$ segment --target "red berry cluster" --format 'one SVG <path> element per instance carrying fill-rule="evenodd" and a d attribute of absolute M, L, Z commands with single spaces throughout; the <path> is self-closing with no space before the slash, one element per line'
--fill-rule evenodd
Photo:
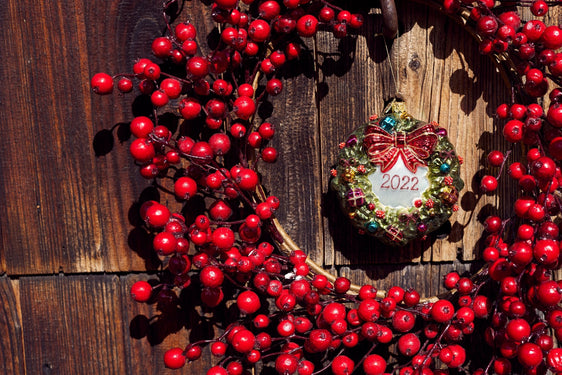
<path fill-rule="evenodd" d="M 495 7 L 495 1 L 464 2 L 481 40 L 479 49 L 483 53 L 506 53 L 515 66 L 521 82 L 513 82 L 513 102 L 500 105 L 495 114 L 503 125 L 502 134 L 507 142 L 514 145 L 522 143 L 528 147 L 525 161 L 510 163 L 507 167 L 507 174 L 517 182 L 523 195 L 513 200 L 513 217 L 503 220 L 497 216 L 489 216 L 484 223 L 488 235 L 482 257 L 487 264 L 483 270 L 498 287 L 489 326 L 483 331 L 486 342 L 494 349 L 494 356 L 486 369 L 486 373 L 507 374 L 517 373 L 544 374 L 549 369 L 557 373 L 562 371 L 562 350 L 554 347 L 554 341 L 562 339 L 561 320 L 562 281 L 554 280 L 554 273 L 561 265 L 559 226 L 553 221 L 560 212 L 561 203 L 557 193 L 562 182 L 562 173 L 558 162 L 562 159 L 562 110 L 560 106 L 562 91 L 558 88 L 552 89 L 549 94 L 550 104 L 546 113 L 536 100 L 548 93 L 550 79 L 556 86 L 560 84 L 562 56 L 557 50 L 562 47 L 562 30 L 557 26 L 547 26 L 539 18 L 522 22 L 518 13 L 505 7 Z M 500 168 L 496 175 L 485 175 L 481 181 L 481 193 L 496 192 L 499 178 L 510 154 L 495 150 L 488 153 L 487 162 L 491 168 Z M 544 17 L 548 11 L 548 2 L 536 0 L 522 5 L 530 5 L 531 13 L 536 17 Z M 443 3 L 450 12 L 461 11 L 461 2 L 454 0 Z"/>
<path fill-rule="evenodd" d="M 100 72 L 91 79 L 92 90 L 100 95 L 112 93 L 115 83 L 122 94 L 137 90 L 152 102 L 152 115 L 135 117 L 129 125 L 133 140 L 129 148 L 143 178 L 174 182 L 168 190 L 190 210 L 172 213 L 168 207 L 154 200 L 143 202 L 139 213 L 166 270 L 158 281 L 137 281 L 130 291 L 136 302 L 157 302 L 162 310 L 179 304 L 182 292 L 197 291 L 190 303 L 203 305 L 205 312 L 234 311 L 235 318 L 225 322 L 223 333 L 210 339 L 195 339 L 184 347 L 168 349 L 164 357 L 165 366 L 176 369 L 199 359 L 207 347 L 219 362 L 208 370 L 207 375 L 242 375 L 258 364 L 282 374 L 314 375 L 325 371 L 345 375 L 355 372 L 372 375 L 393 373 L 402 375 L 466 373 L 477 374 L 545 373 L 547 369 L 562 373 L 562 349 L 555 348 L 554 339 L 562 338 L 562 283 L 553 279 L 553 272 L 561 266 L 559 228 L 551 219 L 561 211 L 557 192 L 562 176 L 557 162 L 562 159 L 562 89 L 550 92 L 551 105 L 546 115 L 538 104 L 504 104 L 497 109 L 497 116 L 506 122 L 502 132 L 509 142 L 531 145 L 525 163 L 514 162 L 507 168 L 510 176 L 518 181 L 524 194 L 514 202 L 514 218 L 489 217 L 484 223 L 489 234 L 482 257 L 487 264 L 471 278 L 452 272 L 444 278 L 444 286 L 451 291 L 446 297 L 421 300 L 418 291 L 394 286 L 385 293 L 365 284 L 352 294 L 350 280 L 340 277 L 331 282 L 325 275 L 311 273 L 306 254 L 299 250 L 284 255 L 275 247 L 272 220 L 280 202 L 275 196 L 263 197 L 259 188 L 258 162 L 276 162 L 277 150 L 267 144 L 275 135 L 274 125 L 255 116 L 265 97 L 278 95 L 283 89 L 280 72 L 299 67 L 289 62 L 298 59 L 306 44 L 302 41 L 325 29 L 339 38 L 362 26 L 362 17 L 322 0 L 215 0 L 210 7 L 221 37 L 205 55 L 199 52 L 208 48 L 198 44 L 196 25 L 188 22 L 172 24 L 168 14 L 176 0 L 164 3 L 168 33 L 152 42 L 153 57 L 136 60 L 131 73 L 113 76 Z M 547 93 L 547 78 L 557 82 L 562 74 L 562 55 L 555 52 L 562 44 L 560 29 L 537 20 L 522 23 L 518 13 L 489 1 L 444 0 L 444 7 L 449 13 L 468 12 L 481 38 L 481 52 L 510 53 L 524 78 L 514 91 L 533 99 Z M 494 192 L 510 152 L 491 151 L 487 159 L 491 168 L 500 168 L 496 176 L 486 175 L 480 184 L 484 193 Z M 482 363 L 470 357 L 470 336 L 481 336 L 492 348 Z M 171 109 L 190 126 L 190 133 L 164 125 L 160 114 Z M 530 3 L 534 16 L 545 16 L 549 6 L 541 0 Z"/>

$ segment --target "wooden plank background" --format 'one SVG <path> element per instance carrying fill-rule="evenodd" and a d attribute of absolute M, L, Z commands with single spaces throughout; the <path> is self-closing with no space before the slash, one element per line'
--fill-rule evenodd
<path fill-rule="evenodd" d="M 118 72 L 131 70 L 133 59 L 150 55 L 150 40 L 164 31 L 158 1 L 142 0 L 77 1 L 70 2 L 9 0 L 0 9 L 0 81 L 1 150 L 0 167 L 0 374 L 163 374 L 161 357 L 166 348 L 185 344 L 189 334 L 181 321 L 171 325 L 158 318 L 154 306 L 134 304 L 128 296 L 130 285 L 158 266 L 140 230 L 135 229 L 135 212 L 142 197 L 153 196 L 167 202 L 139 176 L 128 155 L 127 121 L 144 108 L 133 96 L 92 96 L 88 79 L 98 71 Z M 508 90 L 489 58 L 478 55 L 477 46 L 458 25 L 423 5 L 402 1 L 399 7 L 400 37 L 386 47 L 380 35 L 382 23 L 376 8 L 369 11 L 360 35 L 337 40 L 325 32 L 308 42 L 309 52 L 299 63 L 304 74 L 286 76 L 284 94 L 274 99 L 275 110 L 270 120 L 277 126 L 278 135 L 273 143 L 283 152 L 278 163 L 262 169 L 264 185 L 283 202 L 278 217 L 287 231 L 314 260 L 336 273 L 383 288 L 394 284 L 417 287 L 425 296 L 440 292 L 440 276 L 453 269 L 462 271 L 474 268 L 484 219 L 498 203 L 504 216 L 509 212 L 509 194 L 514 188 L 503 182 L 500 201 L 495 197 L 478 197 L 476 190 L 486 150 L 507 148 L 501 139 L 492 135 L 498 125 L 490 117 L 497 105 L 508 98 Z M 441 238 L 395 252 L 355 233 L 342 218 L 328 188 L 329 170 L 337 159 L 337 144 L 372 114 L 379 113 L 398 89 L 406 99 L 411 113 L 418 119 L 435 120 L 446 127 L 465 163 L 462 173 L 466 186 L 461 193 L 461 210 L 451 218 L 451 229 Z M 207 8 L 197 1 L 185 2 L 185 14 L 190 14 L 202 38 L 212 29 Z M 206 353 L 204 359 L 186 368 L 182 373 L 200 373 L 213 360 Z"/>

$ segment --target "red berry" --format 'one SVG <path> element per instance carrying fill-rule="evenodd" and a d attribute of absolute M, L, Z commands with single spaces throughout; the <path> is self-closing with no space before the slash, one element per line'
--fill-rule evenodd
<path fill-rule="evenodd" d="M 512 340 L 517 341 L 522 341 L 526 339 L 531 333 L 531 329 L 528 322 L 523 319 L 520 318 L 509 321 L 506 327 L 506 333 L 508 337 Z"/>
<path fill-rule="evenodd" d="M 455 309 L 450 301 L 442 299 L 434 303 L 432 307 L 430 312 L 432 319 L 439 323 L 443 323 L 451 320 L 455 313 Z"/>
<path fill-rule="evenodd" d="M 504 126 L 503 130 L 503 134 L 506 140 L 512 143 L 520 142 L 523 138 L 523 131 L 524 123 L 518 120 L 509 120 Z M 562 127 L 562 121 L 561 124 Z"/>
<path fill-rule="evenodd" d="M 543 240 L 537 240 L 533 248 L 533 252 L 535 260 L 540 264 L 543 264 L 547 266 L 551 266 L 555 264 L 559 258 L 560 252 L 558 242 L 554 240 L 547 239 Z"/>
<path fill-rule="evenodd" d="M 111 76 L 105 73 L 96 73 L 91 80 L 91 86 L 94 93 L 102 95 L 109 94 L 113 91 L 113 80 Z"/>
<path fill-rule="evenodd" d="M 178 108 L 183 118 L 190 120 L 196 118 L 200 114 L 201 110 L 201 105 L 196 98 L 185 98 L 180 101 Z"/>
<path fill-rule="evenodd" d="M 224 279 L 224 275 L 222 271 L 218 267 L 214 266 L 206 266 L 201 270 L 200 277 L 201 282 L 205 287 L 212 288 L 217 288 L 222 285 Z"/>
<path fill-rule="evenodd" d="M 560 302 L 562 298 L 562 294 L 560 290 L 560 286 L 556 282 L 551 280 L 541 283 L 537 289 L 537 299 L 542 305 L 547 306 L 555 306 Z"/>
<path fill-rule="evenodd" d="M 131 132 L 135 137 L 140 138 L 147 138 L 154 128 L 154 124 L 148 117 L 142 116 L 137 116 L 131 121 L 130 128 Z"/>
<path fill-rule="evenodd" d="M 255 113 L 256 109 L 256 105 L 253 99 L 249 97 L 245 96 L 241 96 L 234 101 L 233 108 L 234 113 L 242 120 L 247 120 Z"/>
<path fill-rule="evenodd" d="M 353 371 L 355 364 L 353 360 L 348 357 L 344 355 L 337 355 L 333 360 L 331 365 L 332 373 L 335 375 L 350 375 Z"/>
<path fill-rule="evenodd" d="M 127 93 L 132 91 L 133 87 L 133 83 L 131 79 L 124 77 L 125 78 L 121 78 L 118 82 L 118 89 L 123 93 Z"/>
<path fill-rule="evenodd" d="M 153 242 L 153 247 L 155 251 L 161 255 L 168 255 L 172 253 L 176 250 L 177 242 L 176 238 L 173 234 L 166 232 L 160 232 L 154 237 Z"/>
<path fill-rule="evenodd" d="M 543 358 L 543 354 L 541 348 L 537 345 L 533 343 L 528 342 L 519 346 L 517 353 L 517 357 L 519 361 L 524 367 L 531 368 L 537 366 L 541 363 Z"/>
<path fill-rule="evenodd" d="M 130 293 L 133 299 L 138 302 L 146 302 L 150 299 L 152 291 L 152 286 L 148 282 L 144 281 L 137 281 L 132 285 Z"/>
<path fill-rule="evenodd" d="M 200 358 L 202 353 L 201 347 L 197 345 L 191 346 L 193 345 L 191 345 L 186 348 L 186 358 L 191 361 L 192 361 L 196 360 Z"/>
<path fill-rule="evenodd" d="M 180 23 L 176 25 L 174 31 L 177 38 L 181 41 L 183 41 L 191 39 L 195 39 L 197 33 L 196 32 L 196 28 L 192 24 L 183 22 L 185 23 Z"/>
<path fill-rule="evenodd" d="M 549 107 L 547 114 L 547 119 L 549 123 L 553 126 L 557 128 L 561 128 L 562 126 L 562 107 L 559 103 L 555 103 Z"/>
<path fill-rule="evenodd" d="M 495 18 L 491 16 L 482 16 L 477 22 L 477 29 L 480 34 L 484 36 L 493 36 L 496 32 L 498 28 L 498 24 Z"/>
<path fill-rule="evenodd" d="M 483 193 L 489 193 L 494 191 L 497 189 L 498 183 L 496 178 L 488 175 L 483 177 L 481 183 L 480 188 Z"/>
<path fill-rule="evenodd" d="M 416 354 L 419 350 L 421 346 L 421 342 L 417 335 L 412 333 L 408 333 L 400 337 L 398 341 L 398 348 L 400 353 L 407 356 L 412 356 Z"/>
<path fill-rule="evenodd" d="M 452 289 L 457 287 L 458 282 L 460 278 L 459 274 L 456 272 L 451 272 L 446 275 L 445 276 L 443 280 L 444 286 L 448 289 Z"/>
<path fill-rule="evenodd" d="M 298 19 L 296 28 L 299 35 L 303 37 L 310 37 L 316 34 L 318 23 L 318 19 L 312 15 L 305 15 Z"/>
<path fill-rule="evenodd" d="M 166 351 L 164 355 L 164 362 L 165 366 L 171 369 L 177 369 L 182 368 L 185 364 L 186 358 L 181 348 L 173 348 Z"/>
<path fill-rule="evenodd" d="M 259 183 L 259 179 L 257 173 L 251 169 L 245 168 L 237 175 L 236 180 L 238 185 L 242 190 L 249 191 L 253 191 Z"/>
<path fill-rule="evenodd" d="M 266 85 L 266 91 L 269 95 L 276 96 L 282 92 L 283 86 L 282 81 L 278 79 L 274 78 L 268 81 Z"/>
<path fill-rule="evenodd" d="M 295 356 L 291 354 L 287 354 L 283 353 L 285 354 L 280 354 L 277 358 L 275 362 L 275 368 L 279 375 L 283 375 L 287 374 L 289 375 L 294 374 L 297 370 L 299 362 Z"/>
<path fill-rule="evenodd" d="M 181 177 L 174 183 L 174 191 L 177 198 L 182 199 L 189 199 L 196 195 L 197 191 L 197 184 L 194 180 L 189 177 Z"/>
<path fill-rule="evenodd" d="M 170 99 L 177 99 L 180 95 L 182 90 L 182 86 L 180 82 L 176 79 L 170 78 L 166 78 L 161 82 L 160 87 Z"/>
<path fill-rule="evenodd" d="M 491 166 L 498 167 L 502 165 L 504 160 L 504 156 L 502 152 L 500 151 L 496 150 L 492 151 L 488 154 L 487 159 L 488 162 Z"/>
<path fill-rule="evenodd" d="M 555 173 L 556 169 L 556 165 L 554 161 L 550 158 L 546 156 L 542 156 L 537 159 L 532 163 L 531 168 L 532 172 L 537 179 L 542 180 L 551 180 Z"/>
<path fill-rule="evenodd" d="M 259 310 L 261 306 L 259 296 L 255 292 L 251 291 L 243 291 L 237 298 L 237 305 L 241 312 L 248 314 L 252 314 Z"/>
<path fill-rule="evenodd" d="M 228 153 L 230 149 L 231 145 L 230 139 L 227 134 L 221 133 L 216 133 L 211 136 L 209 140 L 209 144 L 215 155 L 222 156 Z"/>
<path fill-rule="evenodd" d="M 150 80 L 156 80 L 161 77 L 160 76 L 161 72 L 160 66 L 152 62 L 148 62 L 145 66 L 143 73 L 146 78 Z"/>
<path fill-rule="evenodd" d="M 331 21 L 335 18 L 335 14 L 334 9 L 326 5 L 320 10 L 319 15 L 319 19 L 323 22 L 327 23 Z"/>
<path fill-rule="evenodd" d="M 216 341 L 211 344 L 211 352 L 214 356 L 221 357 L 224 355 L 227 349 L 227 348 L 226 344 L 220 341 Z"/>
<path fill-rule="evenodd" d="M 536 20 L 531 20 L 526 23 L 523 27 L 523 32 L 527 37 L 530 42 L 535 42 L 539 40 L 544 32 L 546 28 L 546 26 L 542 21 Z"/>
<path fill-rule="evenodd" d="M 234 233 L 231 228 L 223 227 L 219 227 L 214 230 L 212 234 L 211 240 L 215 246 L 220 249 L 228 249 L 232 247 L 234 243 L 235 239 Z"/>
<path fill-rule="evenodd" d="M 395 330 L 399 332 L 408 332 L 414 327 L 415 323 L 415 317 L 411 312 L 403 310 L 399 310 L 392 316 L 392 325 Z"/>
<path fill-rule="evenodd" d="M 375 354 L 371 354 L 364 359 L 363 365 L 363 369 L 366 375 L 382 375 L 385 371 L 387 363 L 384 358 L 379 355 Z"/>
<path fill-rule="evenodd" d="M 562 371 L 562 348 L 556 348 L 549 350 L 546 357 L 546 361 L 548 365 L 548 367 L 554 371 L 558 372 Z"/>
<path fill-rule="evenodd" d="M 269 38 L 271 30 L 269 24 L 263 20 L 258 19 L 251 22 L 248 28 L 248 35 L 253 41 L 258 42 L 263 42 Z"/>
<path fill-rule="evenodd" d="M 141 216 L 146 223 L 152 227 L 156 228 L 163 227 L 168 221 L 170 217 L 170 212 L 167 207 L 163 205 L 156 202 L 151 201 L 146 203 L 141 207 Z M 147 204 L 146 208 L 145 204 Z"/>
<path fill-rule="evenodd" d="M 190 155 L 195 163 L 204 164 L 210 162 L 213 158 L 214 153 L 212 149 L 208 143 L 203 141 L 201 141 L 194 144 L 190 151 Z"/>
<path fill-rule="evenodd" d="M 207 60 L 202 57 L 194 56 L 189 59 L 187 63 L 187 70 L 190 75 L 195 79 L 202 78 L 208 74 L 209 70 L 209 64 Z"/>
<path fill-rule="evenodd" d="M 545 47 L 552 50 L 556 50 L 562 47 L 562 30 L 557 26 L 547 26 L 542 35 L 541 39 Z"/>
<path fill-rule="evenodd" d="M 152 45 L 152 51 L 156 57 L 161 58 L 167 58 L 170 54 L 173 46 L 172 43 L 169 38 L 165 37 L 158 37 L 153 40 Z"/>
<path fill-rule="evenodd" d="M 269 21 L 272 20 L 280 14 L 281 8 L 278 2 L 271 0 L 267 0 L 259 5 L 258 8 L 259 13 L 260 17 L 264 19 Z"/>

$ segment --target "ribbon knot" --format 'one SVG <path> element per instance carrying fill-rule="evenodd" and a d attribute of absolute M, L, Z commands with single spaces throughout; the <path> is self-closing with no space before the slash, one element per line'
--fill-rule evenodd
<path fill-rule="evenodd" d="M 399 157 L 402 157 L 405 165 L 412 173 L 416 173 L 418 165 L 427 166 L 426 160 L 431 154 L 439 138 L 435 133 L 433 125 L 427 124 L 410 132 L 395 132 L 391 134 L 380 127 L 376 125 L 371 125 L 366 128 L 363 144 L 369 157 L 370 162 L 381 167 L 381 172 L 385 172 L 392 168 L 396 163 Z"/>

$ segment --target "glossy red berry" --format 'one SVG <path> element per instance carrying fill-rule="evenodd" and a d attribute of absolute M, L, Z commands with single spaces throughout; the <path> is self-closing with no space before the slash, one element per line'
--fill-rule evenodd
<path fill-rule="evenodd" d="M 488 162 L 491 166 L 498 167 L 502 165 L 504 160 L 504 156 L 502 152 L 500 151 L 496 150 L 492 151 L 488 154 L 487 159 Z"/>
<path fill-rule="evenodd" d="M 152 292 L 152 286 L 148 282 L 144 281 L 137 281 L 132 285 L 130 293 L 133 299 L 138 302 L 146 302 L 150 299 Z"/>
<path fill-rule="evenodd" d="M 165 366 L 171 369 L 177 369 L 182 368 L 185 364 L 186 358 L 181 348 L 173 348 L 166 351 L 164 355 L 164 362 Z"/>
<path fill-rule="evenodd" d="M 185 200 L 191 198 L 196 195 L 197 191 L 197 184 L 192 178 L 188 177 L 181 177 L 174 183 L 174 192 L 177 198 Z"/>
<path fill-rule="evenodd" d="M 248 35 L 253 41 L 258 42 L 263 42 L 267 40 L 270 36 L 271 29 L 268 22 L 258 19 L 251 22 L 248 28 Z"/>
<path fill-rule="evenodd" d="M 489 193 L 493 192 L 497 189 L 498 185 L 498 183 L 497 179 L 493 176 L 492 176 L 487 175 L 482 178 L 480 186 L 482 193 Z"/>
<path fill-rule="evenodd" d="M 441 299 L 443 300 L 439 300 L 433 304 L 430 312 L 432 319 L 439 323 L 443 323 L 448 321 L 452 319 L 455 313 L 454 307 L 450 301 Z"/>
<path fill-rule="evenodd" d="M 503 134 L 506 140 L 512 143 L 520 142 L 523 138 L 523 131 L 524 123 L 518 120 L 509 120 L 504 126 L 503 130 Z M 561 125 L 562 127 L 562 122 Z"/>
<path fill-rule="evenodd" d="M 261 306 L 260 300 L 258 295 L 254 292 L 249 290 L 241 293 L 237 298 L 237 305 L 241 312 L 248 314 L 252 314 L 259 310 Z"/>
<path fill-rule="evenodd" d="M 133 87 L 133 81 L 130 79 L 126 77 L 122 77 L 124 78 L 119 79 L 118 84 L 119 85 L 117 85 L 120 92 L 124 93 L 128 93 L 132 91 Z"/>
<path fill-rule="evenodd" d="M 285 374 L 294 374 L 297 370 L 299 364 L 298 360 L 294 355 L 290 354 L 283 353 L 278 356 L 275 361 L 275 368 L 278 374 L 284 375 Z"/>
<path fill-rule="evenodd" d="M 201 282 L 205 287 L 212 288 L 216 288 L 222 285 L 224 279 L 224 275 L 222 271 L 218 267 L 214 266 L 206 266 L 201 270 L 200 277 Z"/>
<path fill-rule="evenodd" d="M 333 360 L 331 365 L 332 373 L 335 375 L 348 375 L 352 373 L 354 369 L 355 365 L 354 361 L 348 357 L 344 355 L 337 355 Z"/>
<path fill-rule="evenodd" d="M 508 337 L 512 340 L 517 341 L 523 341 L 529 336 L 531 332 L 531 328 L 528 322 L 523 319 L 520 318 L 509 321 L 506 327 L 506 333 Z"/>
<path fill-rule="evenodd" d="M 191 40 L 195 39 L 195 38 L 197 34 L 195 26 L 193 24 L 183 22 L 185 23 L 180 23 L 175 26 L 174 32 L 177 39 L 181 41 Z"/>
<path fill-rule="evenodd" d="M 312 15 L 305 15 L 298 19 L 296 28 L 299 35 L 303 37 L 310 37 L 316 34 L 317 29 L 318 25 L 318 19 Z"/>
<path fill-rule="evenodd" d="M 187 63 L 187 71 L 194 79 L 198 79 L 202 78 L 208 74 L 209 70 L 209 62 L 205 58 L 198 56 L 194 56 L 189 59 Z"/>
<path fill-rule="evenodd" d="M 406 356 L 414 356 L 419 350 L 421 346 L 421 342 L 417 335 L 411 333 L 403 335 L 399 338 L 398 343 L 398 349 L 400 353 Z"/>
<path fill-rule="evenodd" d="M 234 113 L 242 120 L 247 120 L 255 113 L 256 109 L 256 105 L 253 99 L 249 97 L 245 96 L 241 96 L 234 101 L 233 108 Z"/>
<path fill-rule="evenodd" d="M 111 76 L 105 73 L 96 73 L 91 80 L 91 86 L 94 93 L 102 95 L 110 94 L 113 90 L 113 80 Z"/>

